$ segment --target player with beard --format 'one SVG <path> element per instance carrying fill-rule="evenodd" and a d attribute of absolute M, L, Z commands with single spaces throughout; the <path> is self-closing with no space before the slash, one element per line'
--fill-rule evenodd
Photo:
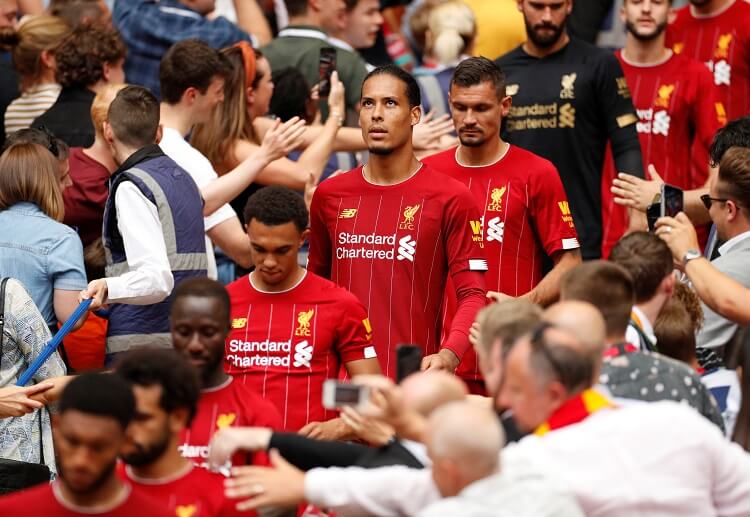
<path fill-rule="evenodd" d="M 561 214 L 573 219 L 579 235 L 584 260 L 600 257 L 602 236 L 602 212 L 601 184 L 606 146 L 610 143 L 617 170 L 643 177 L 641 154 L 636 131 L 637 118 L 620 65 L 611 53 L 569 36 L 564 26 L 572 8 L 572 0 L 517 0 L 525 21 L 528 40 L 496 61 L 506 76 L 507 92 L 514 99 L 505 123 L 507 141 L 550 160 L 557 167 L 571 205 L 560 205 Z M 631 219 L 632 228 L 645 227 L 645 217 L 640 213 Z"/>
<path fill-rule="evenodd" d="M 743 0 L 690 0 L 689 4 L 677 10 L 674 20 L 668 27 L 666 42 L 675 52 L 705 63 L 713 74 L 714 82 L 719 89 L 721 101 L 726 108 L 726 120 L 732 120 L 750 113 L 750 4 Z"/>
<path fill-rule="evenodd" d="M 196 371 L 172 350 L 160 349 L 140 349 L 128 353 L 118 362 L 115 376 L 125 380 L 131 385 L 135 400 L 135 417 L 128 429 L 129 441 L 122 447 L 121 456 L 125 464 L 118 467 L 119 476 L 133 485 L 137 491 L 164 505 L 171 515 L 187 515 L 191 517 L 224 516 L 239 514 L 232 502 L 224 497 L 223 476 L 198 467 L 181 455 L 178 449 L 181 434 L 188 427 L 196 412 L 200 390 Z"/>
<path fill-rule="evenodd" d="M 275 406 L 255 391 L 252 386 L 230 376 L 224 371 L 224 358 L 225 342 L 230 330 L 230 300 L 227 291 L 219 282 L 206 278 L 198 278 L 184 283 L 176 289 L 170 317 L 170 328 L 174 349 L 198 370 L 201 387 L 201 392 L 194 418 L 183 430 L 180 436 L 180 451 L 184 457 L 188 458 L 200 466 L 205 466 L 209 442 L 216 431 L 228 426 L 264 426 L 276 429 L 281 428 L 281 420 Z M 240 455 L 233 460 L 237 464 L 247 463 L 247 458 Z"/>
<path fill-rule="evenodd" d="M 505 82 L 501 70 L 487 58 L 467 58 L 456 67 L 450 86 L 450 104 L 454 124 L 461 145 L 421 160 L 431 168 L 454 178 L 468 186 L 480 208 L 481 218 L 472 222 L 473 238 L 484 248 L 489 268 L 484 278 L 489 294 L 496 298 L 504 296 L 522 296 L 544 306 L 555 301 L 559 294 L 559 279 L 564 272 L 580 263 L 580 252 L 574 224 L 565 220 L 559 209 L 559 203 L 567 203 L 567 198 L 557 171 L 549 161 L 503 141 L 499 135 L 500 125 L 511 107 L 511 98 L 505 94 Z M 457 372 L 475 393 L 482 381 L 473 348 L 465 355 Z M 455 306 L 455 298 L 448 287 L 445 322 L 450 322 Z M 543 276 L 542 265 L 544 255 L 551 257 L 555 267 Z"/>
<path fill-rule="evenodd" d="M 686 190 L 699 188 L 707 184 L 709 174 L 708 153 L 714 134 L 726 121 L 724 108 L 711 74 L 702 63 L 683 54 L 677 54 L 665 46 L 665 30 L 671 14 L 671 0 L 625 0 L 620 15 L 628 31 L 625 48 L 615 53 L 623 69 L 639 118 L 637 129 L 642 151 L 644 170 L 652 164 L 664 182 Z M 604 201 L 603 218 L 606 223 L 603 251 L 604 256 L 623 234 L 627 225 L 625 209 L 615 206 L 609 189 L 617 172 L 608 161 L 602 184 L 602 194 Z"/>
<path fill-rule="evenodd" d="M 66 517 L 90 515 L 105 515 L 115 517 L 165 517 L 173 514 L 118 478 L 115 471 L 119 452 L 126 442 L 126 431 L 135 414 L 134 396 L 129 385 L 117 376 L 87 373 L 72 380 L 63 391 L 53 423 L 59 478 L 54 482 L 0 498 L 0 516 L 53 516 Z"/>
<path fill-rule="evenodd" d="M 375 347 L 383 369 L 390 378 L 396 377 L 396 345 L 410 342 L 423 348 L 422 368 L 453 371 L 469 347 L 468 332 L 476 313 L 485 304 L 484 279 L 487 264 L 479 244 L 472 240 L 471 221 L 479 221 L 479 213 L 472 195 L 460 182 L 432 171 L 417 160 L 412 148 L 412 129 L 421 116 L 419 87 L 413 77 L 396 66 L 378 67 L 368 75 L 363 85 L 359 121 L 370 155 L 366 165 L 325 181 L 316 189 L 311 206 L 311 236 L 308 268 L 312 271 L 331 280 L 353 292 L 367 307 L 376 339 Z M 450 275 L 456 291 L 458 307 L 449 334 L 441 340 L 442 317 L 440 313 L 447 279 Z"/>

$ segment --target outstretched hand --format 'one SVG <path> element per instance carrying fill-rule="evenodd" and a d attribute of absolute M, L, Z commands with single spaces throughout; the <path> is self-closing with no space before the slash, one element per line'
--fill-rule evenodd
<path fill-rule="evenodd" d="M 454 130 L 453 122 L 448 114 L 443 115 L 434 119 L 434 112 L 430 110 L 413 129 L 412 141 L 415 150 L 440 150 L 444 148 L 443 137 L 452 133 Z"/>
<path fill-rule="evenodd" d="M 285 156 L 300 146 L 306 128 L 305 121 L 296 116 L 283 123 L 277 119 L 269 130 L 265 134 L 262 141 L 259 152 L 270 162 Z M 258 159 L 252 155 L 250 159 Z"/>
<path fill-rule="evenodd" d="M 614 195 L 614 202 L 619 205 L 629 207 L 638 210 L 642 212 L 646 212 L 648 206 L 652 204 L 657 194 L 660 194 L 661 188 L 664 182 L 657 172 L 653 165 L 649 165 L 648 170 L 652 180 L 647 180 L 625 173 L 619 173 L 617 178 L 613 180 L 613 185 L 610 190 Z"/>

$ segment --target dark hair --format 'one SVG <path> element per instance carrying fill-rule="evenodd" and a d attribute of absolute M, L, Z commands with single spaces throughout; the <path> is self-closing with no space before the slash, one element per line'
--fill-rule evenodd
<path fill-rule="evenodd" d="M 372 77 L 380 75 L 389 75 L 399 80 L 404 84 L 410 108 L 421 105 L 421 95 L 418 83 L 410 74 L 394 64 L 387 64 L 389 65 L 380 66 L 368 73 L 363 82 L 363 86 Z"/>
<path fill-rule="evenodd" d="M 735 367 L 742 367 L 742 373 L 740 377 L 741 395 L 741 402 L 732 436 L 732 440 L 740 445 L 745 451 L 750 452 L 750 333 L 747 328 L 740 328 L 735 337 L 737 347 L 732 361 Z"/>
<path fill-rule="evenodd" d="M 300 232 L 304 231 L 308 225 L 308 212 L 303 199 L 299 194 L 288 188 L 280 186 L 267 186 L 257 191 L 248 199 L 244 211 L 244 219 L 248 225 L 253 218 L 265 225 L 272 226 L 281 225 L 292 221 Z"/>
<path fill-rule="evenodd" d="M 82 87 L 93 85 L 103 78 L 103 68 L 105 64 L 112 64 L 125 58 L 126 52 L 126 47 L 118 31 L 110 26 L 95 24 L 83 24 L 74 28 L 70 35 L 64 39 L 60 45 L 54 52 L 56 63 L 56 78 L 58 83 L 65 87 L 75 86 Z"/>
<path fill-rule="evenodd" d="M 225 320 L 228 327 L 229 324 L 231 303 L 229 295 L 225 287 L 221 283 L 209 278 L 198 277 L 188 279 L 180 283 L 175 289 L 172 304 L 172 309 L 180 298 L 192 296 L 195 297 L 210 298 L 216 300 L 220 303 L 222 320 Z"/>
<path fill-rule="evenodd" d="M 101 3 L 97 0 L 69 0 L 63 1 L 57 0 L 53 0 L 48 7 L 50 13 L 63 19 L 72 27 L 88 22 L 93 23 L 99 23 L 106 13 L 103 11 Z"/>
<path fill-rule="evenodd" d="M 304 15 L 307 11 L 308 7 L 308 0 L 284 0 L 289 17 L 300 16 Z"/>
<path fill-rule="evenodd" d="M 737 204 L 750 210 L 750 147 L 731 147 L 725 153 L 721 160 L 718 173 L 718 179 L 717 190 Z"/>
<path fill-rule="evenodd" d="M 688 364 L 692 367 L 692 362 L 696 356 L 696 337 L 691 316 L 681 300 L 671 297 L 660 312 L 654 324 L 654 331 L 659 353 Z"/>
<path fill-rule="evenodd" d="M 495 88 L 498 101 L 502 99 L 506 96 L 505 79 L 504 74 L 496 63 L 484 57 L 472 57 L 464 60 L 458 64 L 454 71 L 451 81 L 451 86 L 467 87 L 476 86 L 484 82 L 490 82 Z"/>
<path fill-rule="evenodd" d="M 216 76 L 223 77 L 228 75 L 230 71 L 228 63 L 221 53 L 204 42 L 196 39 L 187 39 L 172 45 L 161 60 L 159 74 L 162 99 L 169 104 L 177 104 L 186 90 L 192 87 L 204 94 Z"/>
<path fill-rule="evenodd" d="M 162 390 L 160 401 L 160 407 L 169 413 L 181 408 L 187 409 L 189 413 L 187 424 L 189 426 L 197 410 L 197 405 L 200 395 L 200 385 L 197 371 L 181 356 L 172 349 L 156 348 L 138 348 L 124 354 L 116 365 L 116 373 L 131 384 L 145 387 L 160 386 Z"/>
<path fill-rule="evenodd" d="M 629 272 L 633 281 L 635 292 L 636 303 L 643 303 L 653 298 L 665 277 L 673 272 L 674 266 L 672 255 L 667 244 L 654 234 L 646 232 L 633 232 L 621 238 L 612 249 L 609 257 L 610 261 L 620 265 Z"/>
<path fill-rule="evenodd" d="M 307 104 L 310 99 L 310 87 L 305 77 L 297 68 L 292 67 L 288 67 L 273 73 L 273 77 L 274 89 L 269 108 L 270 112 L 275 115 L 283 121 L 287 121 L 293 117 L 297 116 L 303 119 L 307 119 Z"/>
<path fill-rule="evenodd" d="M 118 92 L 109 107 L 107 118 L 115 137 L 124 144 L 136 148 L 141 148 L 155 142 L 160 118 L 159 103 L 155 96 L 146 88 L 139 86 L 127 86 Z"/>
<path fill-rule="evenodd" d="M 560 287 L 562 300 L 576 300 L 589 302 L 599 309 L 605 321 L 607 336 L 624 335 L 629 323 L 631 310 L 635 302 L 635 294 L 633 281 L 629 273 L 622 266 L 602 260 L 597 260 L 583 263 L 566 272 L 561 279 Z"/>
<path fill-rule="evenodd" d="M 21 129 L 9 134 L 2 149 L 3 152 L 12 146 L 17 144 L 28 143 L 33 143 L 41 146 L 48 150 L 58 161 L 66 160 L 69 156 L 69 146 L 62 140 L 58 138 L 50 131 L 45 126 L 38 128 L 27 128 Z"/>
<path fill-rule="evenodd" d="M 544 321 L 532 333 L 530 340 L 531 347 L 529 361 L 532 368 L 535 372 L 543 371 L 548 373 L 549 377 L 561 383 L 569 394 L 581 392 L 590 386 L 594 375 L 595 363 L 593 355 L 581 352 L 568 344 L 550 342 L 546 336 L 547 330 L 556 326 Z"/>
<path fill-rule="evenodd" d="M 69 410 L 73 410 L 88 414 L 105 417 L 111 417 L 117 421 L 124 430 L 133 419 L 135 411 L 135 401 L 131 386 L 122 379 L 114 375 L 98 373 L 84 373 L 73 378 L 64 389 L 58 404 L 58 410 L 61 415 Z"/>
<path fill-rule="evenodd" d="M 727 150 L 732 147 L 750 147 L 750 116 L 743 116 L 729 122 L 715 133 L 709 152 L 711 166 L 718 166 Z"/>

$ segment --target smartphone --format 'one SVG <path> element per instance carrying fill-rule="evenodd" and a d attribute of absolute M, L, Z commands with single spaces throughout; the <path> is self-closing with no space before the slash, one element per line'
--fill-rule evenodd
<path fill-rule="evenodd" d="M 661 188 L 661 193 L 660 216 L 662 217 L 666 216 L 673 217 L 683 210 L 684 198 L 682 189 L 669 185 L 663 184 Z"/>
<path fill-rule="evenodd" d="M 422 353 L 422 349 L 415 345 L 402 344 L 397 346 L 397 371 L 396 380 L 398 384 L 406 377 L 419 371 L 421 367 Z"/>
<path fill-rule="evenodd" d="M 349 383 L 344 383 L 333 379 L 329 379 L 324 382 L 323 389 L 323 406 L 328 409 L 332 410 L 344 406 L 352 406 L 358 409 L 362 409 L 367 403 L 369 399 L 369 390 L 367 387 Z"/>
<path fill-rule="evenodd" d="M 331 75 L 334 70 L 336 70 L 336 50 L 331 47 L 324 47 L 320 49 L 319 60 L 319 98 L 326 98 L 330 94 L 331 82 Z"/>

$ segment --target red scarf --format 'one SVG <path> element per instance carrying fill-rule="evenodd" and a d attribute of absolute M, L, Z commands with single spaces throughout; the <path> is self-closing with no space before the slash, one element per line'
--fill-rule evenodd
<path fill-rule="evenodd" d="M 540 436 L 544 435 L 551 431 L 580 422 L 593 413 L 602 409 L 615 407 L 615 405 L 602 395 L 593 389 L 588 389 L 567 401 L 554 412 L 545 423 L 539 426 L 534 432 L 535 435 Z"/>

